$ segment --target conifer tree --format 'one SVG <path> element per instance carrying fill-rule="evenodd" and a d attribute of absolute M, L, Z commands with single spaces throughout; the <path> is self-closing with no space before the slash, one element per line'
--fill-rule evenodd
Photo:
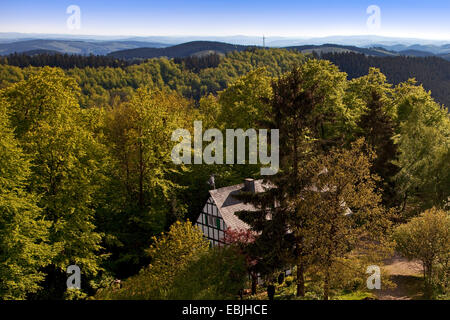
<path fill-rule="evenodd" d="M 399 169 L 394 163 L 398 155 L 397 146 L 394 142 L 393 138 L 395 134 L 394 129 L 394 124 L 387 111 L 387 107 L 384 104 L 381 95 L 375 90 L 370 93 L 371 98 L 367 104 L 367 111 L 360 117 L 359 126 L 362 130 L 362 135 L 370 147 L 375 151 L 376 155 L 372 168 L 372 172 L 378 175 L 381 179 L 378 184 L 378 188 L 383 191 L 383 196 L 384 204 L 391 207 L 398 203 L 396 198 L 395 183 L 393 178 Z"/>
<path fill-rule="evenodd" d="M 277 175 L 266 178 L 273 187 L 265 193 L 253 195 L 247 194 L 242 195 L 243 199 L 254 204 L 260 210 L 256 212 L 243 212 L 238 215 L 254 229 L 260 235 L 252 246 L 256 252 L 255 255 L 260 255 L 267 273 L 288 264 L 297 265 L 297 296 L 305 296 L 305 283 L 304 276 L 309 260 L 309 250 L 305 245 L 305 236 L 303 228 L 308 219 L 309 212 L 300 212 L 295 200 L 300 196 L 301 192 L 311 184 L 311 176 L 302 174 L 302 168 L 314 152 L 320 153 L 341 139 L 338 133 L 338 123 L 342 116 L 343 109 L 342 102 L 345 80 L 345 75 L 327 61 L 309 60 L 303 64 L 273 83 L 273 97 L 271 101 L 271 109 L 268 118 L 272 120 L 271 127 L 280 129 L 280 171 Z M 265 218 L 270 215 L 270 219 Z"/>

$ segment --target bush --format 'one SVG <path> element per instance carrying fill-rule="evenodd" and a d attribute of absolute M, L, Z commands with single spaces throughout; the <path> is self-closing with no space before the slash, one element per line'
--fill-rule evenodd
<path fill-rule="evenodd" d="M 214 300 L 235 299 L 241 289 L 245 287 L 247 274 L 245 260 L 238 250 L 232 246 L 226 247 L 216 247 L 211 249 L 197 260 L 192 262 L 183 272 L 179 273 L 175 279 L 168 295 L 168 299 L 181 300 Z"/>
<path fill-rule="evenodd" d="M 86 293 L 85 294 L 82 290 L 76 289 L 67 289 L 65 293 L 64 294 L 64 299 L 67 300 L 84 300 L 88 297 Z"/>
<path fill-rule="evenodd" d="M 290 285 L 294 282 L 294 278 L 291 276 L 287 276 L 285 279 L 285 283 L 286 287 L 292 286 Z"/>
<path fill-rule="evenodd" d="M 434 208 L 427 210 L 418 217 L 412 219 L 406 224 L 401 225 L 395 230 L 394 235 L 398 252 L 408 259 L 417 259 L 422 262 L 424 269 L 424 273 L 428 294 L 430 294 L 433 288 L 438 289 L 442 292 L 448 292 L 448 288 L 450 247 L 450 217 L 448 212 Z"/>
<path fill-rule="evenodd" d="M 184 271 L 190 263 L 199 259 L 208 251 L 209 242 L 203 236 L 202 232 L 188 221 L 183 223 L 177 222 L 171 226 L 170 230 L 167 234 L 163 234 L 158 239 L 154 238 L 154 243 L 148 251 L 152 260 L 150 265 L 142 269 L 138 275 L 131 277 L 124 281 L 119 287 L 113 286 L 101 290 L 97 293 L 96 298 L 103 299 L 140 299 L 144 300 L 153 299 L 166 299 L 171 289 L 173 283 L 178 274 Z"/>

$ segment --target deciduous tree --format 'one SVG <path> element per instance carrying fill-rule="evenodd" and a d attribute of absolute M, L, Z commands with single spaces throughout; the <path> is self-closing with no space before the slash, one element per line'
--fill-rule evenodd
<path fill-rule="evenodd" d="M 377 178 L 370 171 L 373 154 L 366 155 L 363 146 L 363 140 L 359 140 L 352 144 L 351 150 L 334 148 L 326 154 L 315 156 L 306 165 L 304 169 L 305 174 L 312 177 L 310 186 L 301 191 L 297 203 L 298 213 L 304 216 L 304 212 L 309 212 L 308 218 L 305 225 L 299 230 L 297 225 L 293 225 L 293 233 L 303 232 L 305 246 L 312 255 L 315 264 L 320 266 L 323 273 L 324 293 L 324 300 L 329 299 L 330 289 L 331 269 L 338 260 L 347 257 L 351 254 L 371 253 L 374 258 L 376 253 L 382 258 L 388 243 L 386 239 L 390 226 L 387 214 L 381 204 L 381 194 L 375 191 Z"/>
<path fill-rule="evenodd" d="M 395 229 L 394 236 L 396 243 L 397 250 L 404 256 L 409 259 L 417 259 L 421 261 L 423 266 L 425 280 L 429 295 L 433 284 L 438 284 L 439 281 L 444 290 L 448 290 L 448 284 L 450 268 L 449 262 L 450 244 L 450 216 L 448 212 L 436 208 L 432 208 L 423 212 L 419 217 L 412 218 L 408 223 L 399 226 Z"/>
<path fill-rule="evenodd" d="M 46 277 L 41 268 L 50 263 L 53 253 L 49 240 L 49 231 L 50 223 L 43 219 L 42 210 L 37 206 L 38 200 L 37 196 L 28 192 L 26 186 L 26 182 L 30 175 L 30 164 L 14 136 L 7 112 L 7 104 L 4 99 L 0 99 L 0 226 L 0 299 L 25 299 L 28 293 L 33 293 L 40 289 L 40 282 Z"/>
<path fill-rule="evenodd" d="M 65 278 L 65 269 L 72 264 L 79 265 L 84 276 L 94 276 L 101 269 L 100 264 L 102 257 L 99 253 L 101 236 L 96 230 L 94 216 L 93 196 L 100 186 L 98 186 L 102 157 L 105 153 L 102 145 L 96 140 L 77 103 L 77 95 L 79 89 L 74 80 L 68 77 L 59 69 L 43 68 L 39 73 L 6 89 L 2 94 L 10 104 L 12 119 L 16 135 L 27 155 L 31 157 L 31 174 L 28 180 L 28 186 L 34 192 L 40 195 L 38 206 L 42 208 L 45 219 L 51 223 L 50 240 L 58 252 L 47 269 L 47 291 L 42 294 L 60 297 L 66 288 L 58 282 Z"/>

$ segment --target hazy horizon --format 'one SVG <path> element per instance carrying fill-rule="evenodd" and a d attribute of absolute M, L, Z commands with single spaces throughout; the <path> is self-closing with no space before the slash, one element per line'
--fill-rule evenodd
<path fill-rule="evenodd" d="M 165 46 L 169 46 L 196 41 L 213 41 L 238 45 L 251 45 L 273 47 L 283 47 L 307 45 L 319 45 L 330 44 L 363 47 L 374 47 L 379 46 L 383 47 L 396 46 L 400 45 L 405 47 L 414 46 L 419 46 L 438 47 L 450 44 L 450 40 L 436 40 L 412 38 L 389 37 L 385 37 L 373 35 L 358 35 L 342 36 L 338 35 L 322 37 L 265 37 L 264 41 L 262 36 L 231 35 L 227 36 L 161 36 L 157 35 L 141 36 L 130 35 L 124 36 L 109 36 L 89 35 L 63 34 L 13 33 L 4 33 L 0 32 L 0 43 L 14 43 L 24 41 L 42 40 L 47 41 L 69 41 L 100 42 L 134 42 L 158 44 Z"/>
<path fill-rule="evenodd" d="M 268 38 L 309 38 L 349 36 L 375 36 L 450 41 L 450 22 L 447 16 L 450 11 L 450 2 L 445 0 L 421 1 L 398 1 L 394 3 L 385 0 L 371 1 L 362 1 L 354 0 L 338 3 L 329 0 L 318 3 L 312 3 L 304 1 L 282 0 L 276 2 L 247 0 L 248 1 L 224 0 L 209 1 L 199 0 L 187 2 L 178 0 L 164 1 L 140 1 L 132 0 L 125 3 L 117 1 L 54 1 L 48 0 L 36 2 L 25 0 L 19 0 L 0 5 L 0 33 L 11 33 L 54 34 L 80 36 L 133 37 L 260 37 L 264 35 Z M 80 8 L 80 22 L 77 28 L 69 29 L 67 21 L 73 11 L 66 11 L 72 4 Z M 369 26 L 366 21 L 377 12 L 367 9 L 372 6 L 379 8 L 379 24 Z"/>
<path fill-rule="evenodd" d="M 170 35 L 158 34 L 151 34 L 151 33 L 143 35 L 129 34 L 121 34 L 123 35 L 116 34 L 106 35 L 93 33 L 89 34 L 63 32 L 59 33 L 31 32 L 18 32 L 10 31 L 6 32 L 0 31 L 0 36 L 5 35 L 11 35 L 15 34 L 32 37 L 44 36 L 48 37 L 53 36 L 59 36 L 77 38 L 86 38 L 90 37 L 97 38 L 125 39 L 132 38 L 179 38 L 226 38 L 261 38 L 265 37 L 265 39 L 299 39 L 306 40 L 310 39 L 333 38 L 355 38 L 359 37 L 364 38 L 400 39 L 408 40 L 441 41 L 450 41 L 450 35 L 449 38 L 436 39 L 420 37 L 385 36 L 376 34 L 336 34 L 332 33 L 321 36 L 286 36 L 276 35 L 268 36 L 264 34 L 257 35 L 241 34 L 226 34 L 222 35 L 204 34 L 205 35 L 197 34 L 174 34 Z"/>

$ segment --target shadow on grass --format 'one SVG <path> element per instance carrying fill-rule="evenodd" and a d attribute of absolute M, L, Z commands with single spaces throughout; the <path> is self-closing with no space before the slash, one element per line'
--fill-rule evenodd
<path fill-rule="evenodd" d="M 404 275 L 392 275 L 390 278 L 391 281 L 396 284 L 395 288 L 382 289 L 376 293 L 378 299 L 383 300 L 421 300 L 425 299 L 424 294 L 424 286 L 423 277 L 418 276 Z"/>

